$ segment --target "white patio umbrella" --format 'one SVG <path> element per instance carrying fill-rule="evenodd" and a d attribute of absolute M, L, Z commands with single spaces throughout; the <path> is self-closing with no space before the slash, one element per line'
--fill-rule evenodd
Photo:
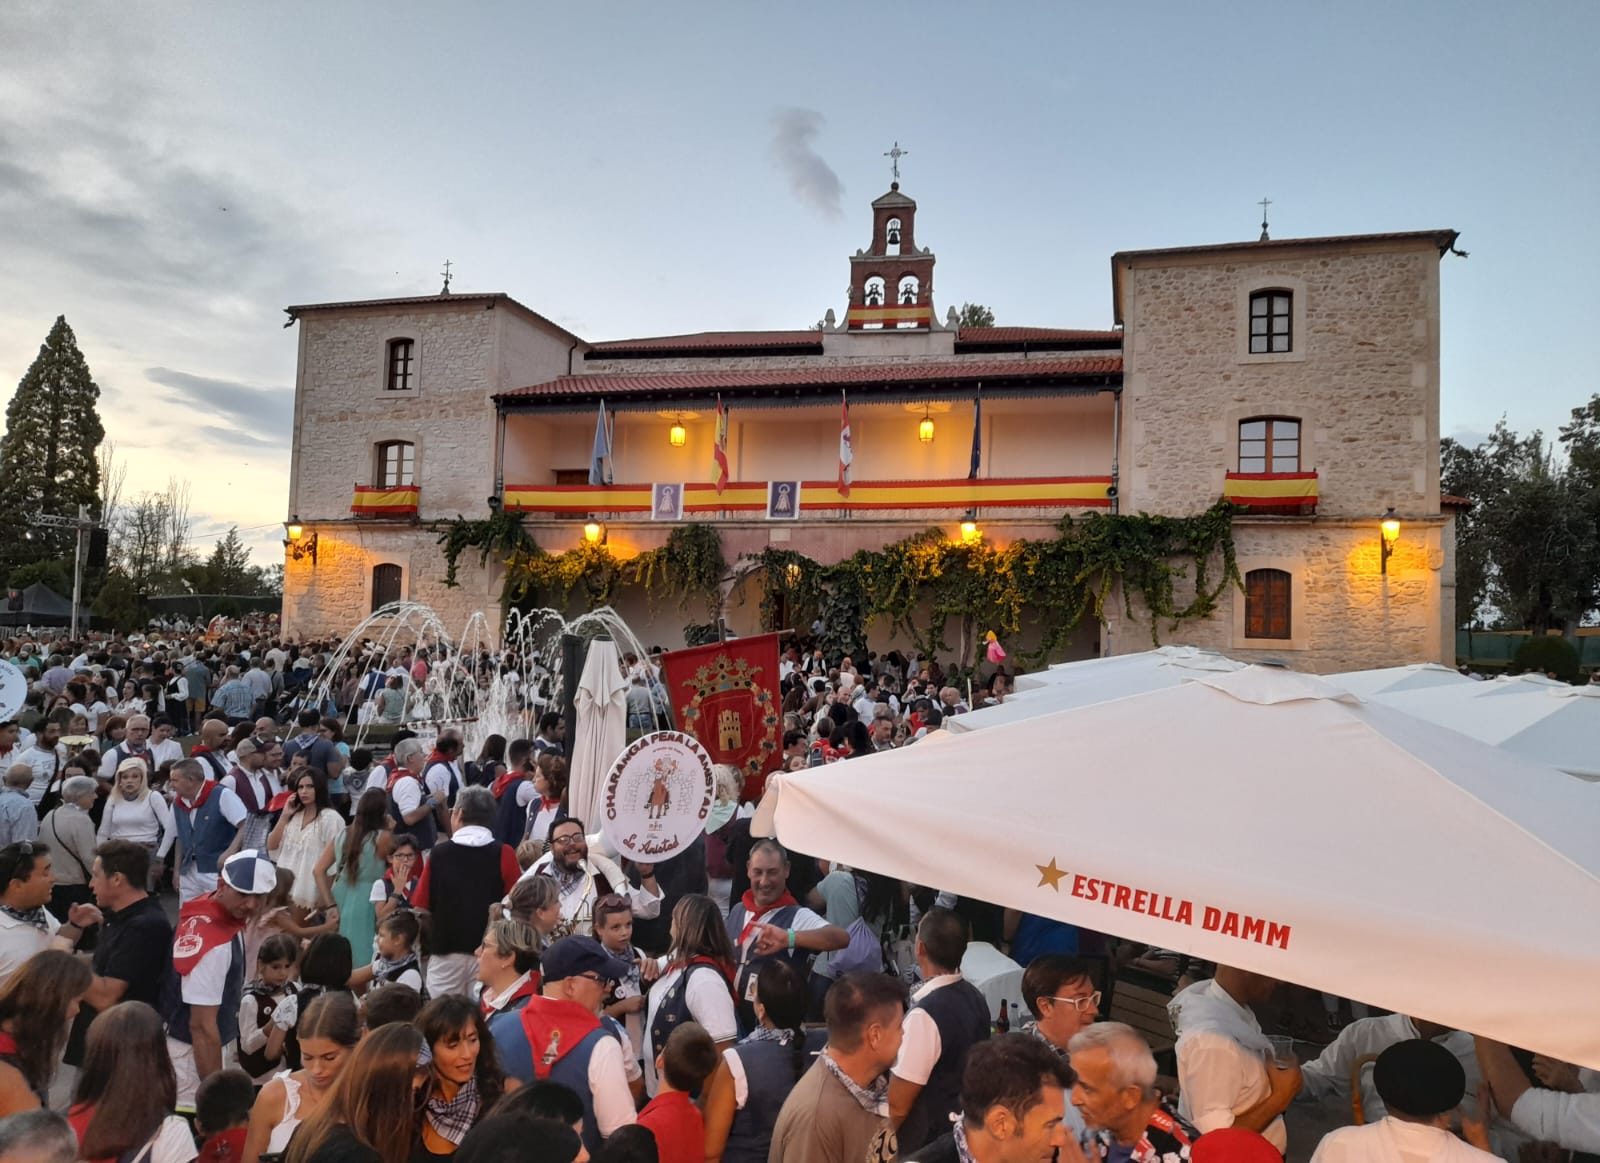
<path fill-rule="evenodd" d="M 1464 685 L 1476 687 L 1483 684 L 1451 668 L 1435 663 L 1422 663 L 1409 665 L 1331 674 L 1326 676 L 1332 682 L 1344 687 L 1362 698 L 1367 698 L 1405 691 Z"/>
<path fill-rule="evenodd" d="M 770 779 L 753 828 L 809 854 L 1258 972 L 1489 1036 L 1592 1067 L 1600 1067 L 1600 1024 L 1590 1020 L 1600 960 L 1600 832 L 1600 789 L 1376 703 L 1362 703 L 1322 678 L 1251 666 L 1159 690 Z"/>
<path fill-rule="evenodd" d="M 1531 674 L 1489 682 L 1379 695 L 1378 700 L 1397 709 L 1536 762 L 1543 763 L 1587 780 L 1600 780 L 1600 687 L 1575 687 Z"/>
<path fill-rule="evenodd" d="M 603 781 L 626 744 L 626 684 L 620 668 L 620 657 L 614 642 L 607 638 L 597 638 L 590 645 L 585 663 L 574 697 L 576 720 L 569 770 L 568 803 L 570 813 L 583 820 L 587 827 L 598 833 Z"/>
<path fill-rule="evenodd" d="M 945 729 L 958 734 L 1177 685 L 1190 678 L 1209 673 L 1224 673 L 1244 668 L 1244 664 L 1212 651 L 1188 647 L 1164 647 L 1149 651 L 1070 663 L 1033 675 L 1039 685 L 1007 697 L 1003 703 L 946 719 Z"/>

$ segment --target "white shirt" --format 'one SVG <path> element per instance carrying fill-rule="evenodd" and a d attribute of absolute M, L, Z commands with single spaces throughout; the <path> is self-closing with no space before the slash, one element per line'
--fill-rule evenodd
<path fill-rule="evenodd" d="M 47 910 L 45 911 L 46 930 L 42 931 L 27 923 L 0 913 L 0 985 L 5 982 L 33 955 L 47 947 L 61 925 Z"/>
<path fill-rule="evenodd" d="M 1463 1141 L 1447 1130 L 1422 1124 L 1402 1122 L 1389 1116 L 1376 1122 L 1337 1129 L 1324 1136 L 1312 1157 L 1312 1163 L 1491 1163 L 1499 1158 Z"/>
<path fill-rule="evenodd" d="M 1315 1060 L 1305 1063 L 1302 1068 L 1306 1092 L 1319 1099 L 1333 1098 L 1346 1103 L 1350 1098 L 1351 1069 L 1360 1058 L 1378 1055 L 1391 1045 L 1421 1037 L 1411 1019 L 1402 1013 L 1363 1018 L 1346 1026 Z M 1477 1092 L 1481 1081 L 1472 1035 L 1462 1032 L 1452 1032 L 1434 1039 L 1459 1058 L 1466 1075 L 1466 1099 L 1463 1105 L 1475 1113 Z M 1365 1122 L 1373 1124 L 1387 1115 L 1386 1108 L 1372 1081 L 1370 1064 L 1363 1072 L 1361 1082 L 1362 1106 Z"/>
<path fill-rule="evenodd" d="M 636 1108 L 624 1064 L 621 1042 L 616 1037 L 607 1036 L 599 1039 L 591 1052 L 588 1069 L 588 1079 L 597 1127 L 602 1137 L 608 1137 L 619 1128 L 636 1123 Z"/>
<path fill-rule="evenodd" d="M 177 835 L 170 808 L 161 792 L 149 792 L 144 797 L 131 801 L 124 798 L 120 791 L 114 789 L 106 799 L 97 836 L 101 843 L 115 839 L 123 839 L 144 845 L 157 844 L 157 857 L 166 857 Z"/>
<path fill-rule="evenodd" d="M 1180 1091 L 1180 1112 L 1203 1134 L 1233 1125 L 1234 1117 L 1268 1096 L 1270 1088 L 1263 1050 L 1267 1043 L 1254 1014 L 1231 997 L 1213 979 L 1193 985 L 1175 997 L 1169 1008 L 1179 1033 L 1176 1052 Z M 1263 1130 L 1261 1135 L 1282 1153 L 1287 1145 L 1286 1127 L 1280 1115 Z"/>
<path fill-rule="evenodd" d="M 148 745 L 149 751 L 157 769 L 165 762 L 175 762 L 184 758 L 182 745 L 175 739 L 168 739 L 159 742 L 151 741 Z"/>
<path fill-rule="evenodd" d="M 737 1037 L 737 1018 L 732 994 L 725 978 L 716 970 L 702 970 L 690 974 L 684 993 L 691 1018 L 703 1027 L 714 1042 L 734 1041 Z M 675 968 L 664 973 L 650 989 L 643 1035 L 643 1049 L 645 1089 L 653 1097 L 659 1088 L 655 1068 L 656 1049 L 652 1043 L 650 1029 L 663 998 L 684 973 L 683 968 Z"/>
<path fill-rule="evenodd" d="M 1526 1091 L 1516 1102 L 1511 1113 L 1511 1120 L 1518 1128 L 1537 1140 L 1551 1142 L 1570 1150 L 1592 1153 L 1600 1152 L 1600 1093 L 1572 1094 L 1533 1088 Z"/>
<path fill-rule="evenodd" d="M 219 797 L 219 811 L 227 822 L 236 827 L 248 816 L 248 811 L 243 803 L 234 792 L 225 786 L 217 785 L 211 794 Z M 175 810 L 193 813 L 196 807 L 179 797 L 174 805 Z"/>
<path fill-rule="evenodd" d="M 231 939 L 214 947 L 202 956 L 188 975 L 180 977 L 182 1002 L 190 1005 L 220 1006 L 224 995 L 227 979 L 232 963 L 234 944 Z"/>
<path fill-rule="evenodd" d="M 451 792 L 452 775 L 457 789 L 465 785 L 463 774 L 454 762 L 434 761 L 426 770 L 424 776 L 428 789 L 437 794 L 442 802 L 448 803 Z"/>
<path fill-rule="evenodd" d="M 40 803 L 54 777 L 66 763 L 68 758 L 65 746 L 58 743 L 53 751 L 41 748 L 37 742 L 18 757 L 16 762 L 26 764 L 34 772 L 34 778 L 27 791 L 30 801 L 36 806 Z"/>
<path fill-rule="evenodd" d="M 624 895 L 629 900 L 634 917 L 649 919 L 658 917 L 664 894 L 659 885 L 653 891 L 643 886 L 633 887 L 617 865 L 606 857 L 591 850 L 576 885 L 560 892 L 561 913 L 574 935 L 592 936 L 592 911 L 596 895 L 595 878 L 597 873 L 605 878 L 613 893 Z M 553 853 L 547 852 L 519 876 L 519 882 L 541 873 L 553 863 Z"/>
<path fill-rule="evenodd" d="M 169 1115 L 163 1121 L 150 1142 L 151 1146 L 148 1163 L 188 1163 L 198 1156 L 193 1134 L 184 1118 L 177 1115 Z"/>
<path fill-rule="evenodd" d="M 892 1070 L 894 1076 L 918 1086 L 925 1086 L 942 1051 L 942 1040 L 935 1019 L 924 1009 L 913 1006 L 904 1014 L 902 1047 Z M 919 1002 L 938 989 L 962 980 L 961 973 L 940 975 L 928 980 L 913 993 L 912 1002 Z"/>

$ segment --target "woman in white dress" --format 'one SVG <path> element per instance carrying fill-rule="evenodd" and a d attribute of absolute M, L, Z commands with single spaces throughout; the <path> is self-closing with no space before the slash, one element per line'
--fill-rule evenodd
<path fill-rule="evenodd" d="M 331 807 L 327 782 L 321 774 L 305 766 L 297 756 L 284 781 L 291 796 L 267 840 L 269 854 L 277 865 L 292 872 L 296 876 L 291 901 L 308 909 L 318 904 L 318 888 L 315 873 L 316 866 L 325 849 L 344 832 L 344 819 Z"/>
<path fill-rule="evenodd" d="M 148 783 L 148 766 L 140 758 L 129 756 L 116 769 L 115 786 L 106 799 L 97 836 L 100 844 L 116 839 L 128 840 L 143 846 L 151 856 L 149 886 L 161 882 L 166 860 L 175 838 L 175 832 L 171 809 L 164 796 L 152 792 Z"/>
<path fill-rule="evenodd" d="M 360 1014 L 353 996 L 345 992 L 333 992 L 316 997 L 298 1017 L 297 1030 L 302 1059 L 301 1070 L 280 1072 L 263 1086 L 253 1106 L 240 1163 L 257 1163 L 262 1154 L 282 1154 L 297 1127 L 322 1106 L 361 1036 Z"/>

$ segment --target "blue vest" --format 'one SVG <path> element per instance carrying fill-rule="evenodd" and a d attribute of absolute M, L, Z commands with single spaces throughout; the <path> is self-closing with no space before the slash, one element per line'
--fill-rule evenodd
<path fill-rule="evenodd" d="M 495 836 L 501 843 L 516 847 L 523 840 L 526 827 L 527 807 L 518 803 L 518 793 L 527 781 L 524 777 L 518 776 L 508 781 L 497 803 L 496 814 L 492 829 Z"/>
<path fill-rule="evenodd" d="M 179 801 L 174 812 L 182 855 L 179 872 L 193 870 L 208 874 L 217 874 L 219 859 L 232 842 L 237 830 L 222 814 L 221 801 L 224 789 L 215 785 L 202 805 L 191 814 Z"/>
<path fill-rule="evenodd" d="M 722 1157 L 725 1163 L 767 1163 L 773 1131 L 783 1105 L 796 1082 L 793 1046 L 769 1041 L 741 1042 L 732 1049 L 744 1070 L 747 1095 L 744 1107 L 735 1112 Z"/>
<path fill-rule="evenodd" d="M 426 814 L 416 822 L 406 823 L 393 790 L 388 791 L 389 802 L 389 814 L 395 822 L 395 834 L 408 833 L 415 838 L 421 851 L 425 856 L 436 844 L 438 837 L 435 812 L 431 803 Z M 422 778 L 407 772 L 393 785 L 396 791 L 405 779 L 417 779 L 424 801 L 430 793 Z"/>
<path fill-rule="evenodd" d="M 624 1054 L 631 1053 L 631 1045 L 612 1018 L 602 1016 L 599 1025 L 555 1062 L 547 1079 L 565 1086 L 577 1095 L 584 1108 L 582 1140 L 591 1155 L 598 1151 L 602 1140 L 595 1115 L 593 1095 L 588 1078 L 589 1064 L 596 1045 L 605 1037 L 616 1037 L 624 1048 Z M 489 1020 L 489 1030 L 502 1067 L 509 1076 L 516 1078 L 526 1086 L 536 1079 L 533 1056 L 520 1010 L 498 1013 Z"/>
<path fill-rule="evenodd" d="M 755 955 L 752 942 L 749 948 L 741 947 L 740 936 L 745 926 L 748 915 L 742 903 L 735 902 L 725 921 L 729 938 L 739 959 L 735 981 L 736 1008 L 739 1033 L 743 1037 L 756 1027 L 757 1023 L 752 1003 L 746 999 L 752 996 L 752 984 L 764 963 L 776 957 L 789 958 L 804 979 L 808 978 L 811 953 L 798 948 L 769 955 Z M 790 928 L 799 910 L 799 905 L 789 905 L 766 914 L 764 922 L 780 928 Z"/>

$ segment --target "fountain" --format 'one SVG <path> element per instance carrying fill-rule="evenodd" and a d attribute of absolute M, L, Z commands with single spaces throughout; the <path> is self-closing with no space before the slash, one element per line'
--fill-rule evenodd
<path fill-rule="evenodd" d="M 392 660 L 405 648 L 429 650 L 429 677 L 418 687 L 407 676 L 404 724 L 426 740 L 446 726 L 461 729 L 467 756 L 476 756 L 487 736 L 532 737 L 538 715 L 547 706 L 563 706 L 569 677 L 562 673 L 561 639 L 568 634 L 590 639 L 608 635 L 622 652 L 647 657 L 645 645 L 610 605 L 568 620 L 556 609 L 511 610 L 498 637 L 488 614 L 474 611 L 457 637 L 452 637 L 435 610 L 423 603 L 405 601 L 386 604 L 357 624 L 341 642 L 310 686 L 310 698 L 319 705 L 332 697 L 335 682 L 347 681 L 351 667 L 364 679 L 370 661 Z M 352 748 L 362 746 L 375 721 L 353 721 L 346 737 Z M 657 726 L 671 726 L 665 714 L 657 710 Z"/>

